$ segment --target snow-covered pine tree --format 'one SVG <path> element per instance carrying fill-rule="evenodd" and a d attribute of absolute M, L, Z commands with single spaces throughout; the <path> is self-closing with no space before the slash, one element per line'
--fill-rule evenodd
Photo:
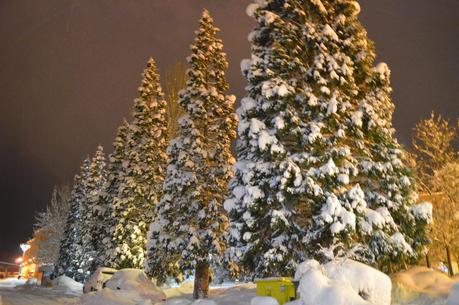
<path fill-rule="evenodd" d="M 408 226 L 418 224 L 409 209 L 416 198 L 410 176 L 403 163 L 403 153 L 393 135 L 391 116 L 393 108 L 390 98 L 389 73 L 386 65 L 373 66 L 375 57 L 374 47 L 357 17 L 360 10 L 359 2 L 351 0 L 265 0 L 249 5 L 247 12 L 258 22 L 256 28 L 249 36 L 252 46 L 252 58 L 241 63 L 243 72 L 249 83 L 247 96 L 242 101 L 238 112 L 240 121 L 238 131 L 236 177 L 231 183 L 229 199 L 224 203 L 231 217 L 229 258 L 241 266 L 240 273 L 251 276 L 267 276 L 292 274 L 297 263 L 307 256 L 326 261 L 336 256 L 346 256 L 370 263 L 383 260 L 392 261 L 396 258 L 416 257 L 416 252 L 425 242 L 416 243 Z"/>
<path fill-rule="evenodd" d="M 107 180 L 107 173 L 105 155 L 102 146 L 99 145 L 91 161 L 86 181 L 85 180 L 86 190 L 86 204 L 81 207 L 81 219 L 82 227 L 81 246 L 83 258 L 80 265 L 80 268 L 86 278 L 99 267 L 97 258 L 103 246 L 102 242 L 103 234 L 105 229 L 104 225 L 105 207 L 100 204 L 100 195 L 103 190 Z"/>
<path fill-rule="evenodd" d="M 142 75 L 143 77 L 139 89 L 139 98 L 135 99 L 132 113 L 133 119 L 129 126 L 127 137 L 125 154 L 122 163 L 123 178 L 113 202 L 114 207 L 113 216 L 117 222 L 114 231 L 114 266 L 120 268 L 143 268 L 148 226 L 151 222 L 155 207 L 161 196 L 167 162 L 167 153 L 166 155 L 168 131 L 166 111 L 167 107 L 160 84 L 160 80 L 155 61 L 151 57 Z"/>
<path fill-rule="evenodd" d="M 181 92 L 179 101 L 186 113 L 179 121 L 179 136 L 172 141 L 168 149 L 169 162 L 162 200 L 157 207 L 156 216 L 150 228 L 148 249 L 147 272 L 162 281 L 169 275 L 179 280 L 195 271 L 195 298 L 199 295 L 198 288 L 207 285 L 210 264 L 218 264 L 226 249 L 224 234 L 227 228 L 227 218 L 222 205 L 228 182 L 232 175 L 233 159 L 230 148 L 231 140 L 235 138 L 236 117 L 232 114 L 235 97 L 223 95 L 229 87 L 224 76 L 228 65 L 221 40 L 216 37 L 217 30 L 209 13 L 206 9 L 201 19 L 194 43 L 191 47 L 192 53 L 188 58 L 189 68 L 186 89 Z M 204 288 L 203 297 L 207 293 Z"/>
<path fill-rule="evenodd" d="M 100 231 L 100 240 L 102 244 L 102 247 L 98 249 L 98 253 L 96 259 L 97 266 L 114 266 L 115 242 L 114 244 L 113 236 L 118 220 L 119 213 L 114 213 L 114 201 L 118 196 L 118 192 L 121 184 L 124 178 L 123 165 L 123 161 L 125 157 L 125 153 L 127 137 L 127 133 L 129 130 L 129 124 L 125 119 L 122 124 L 118 129 L 113 145 L 113 150 L 108 159 L 107 170 L 107 179 L 99 198 L 99 205 L 105 212 L 100 220 L 102 231 Z"/>
<path fill-rule="evenodd" d="M 80 268 L 83 258 L 82 247 L 82 220 L 81 209 L 86 203 L 86 187 L 85 182 L 88 175 L 89 169 L 91 162 L 89 157 L 86 157 L 80 169 L 80 174 L 75 175 L 70 199 L 70 211 L 68 216 L 63 240 L 62 240 L 59 252 L 59 257 L 54 272 L 54 276 L 65 275 L 74 279 L 80 282 L 84 281 L 84 275 Z"/>

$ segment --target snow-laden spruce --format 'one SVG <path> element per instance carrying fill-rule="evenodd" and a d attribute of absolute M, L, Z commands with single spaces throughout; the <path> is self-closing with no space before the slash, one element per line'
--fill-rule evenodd
<path fill-rule="evenodd" d="M 167 146 L 167 127 L 166 106 L 155 61 L 151 57 L 142 75 L 142 80 L 139 89 L 139 97 L 135 99 L 132 114 L 132 121 L 127 132 L 125 152 L 122 164 L 122 179 L 113 202 L 113 214 L 115 225 L 113 231 L 114 255 L 113 266 L 119 268 L 142 268 L 145 257 L 145 247 L 148 227 L 154 213 L 154 209 L 161 196 L 167 160 L 166 150 Z"/>
<path fill-rule="evenodd" d="M 194 43 L 191 47 L 192 53 L 188 58 L 189 67 L 186 90 L 181 91 L 179 101 L 186 113 L 179 121 L 179 136 L 170 143 L 168 150 L 169 160 L 164 188 L 164 194 L 160 203 L 157 207 L 156 216 L 150 227 L 148 248 L 147 273 L 161 280 L 170 276 L 180 280 L 187 274 L 191 274 L 196 269 L 198 281 L 205 277 L 210 265 L 218 264 L 226 249 L 224 233 L 227 229 L 227 217 L 222 206 L 228 181 L 232 176 L 231 168 L 233 163 L 230 147 L 231 139 L 235 139 L 236 118 L 232 111 L 235 100 L 235 96 L 225 96 L 228 86 L 224 74 L 228 65 L 221 40 L 216 38 L 217 30 L 208 11 L 204 11 L 199 26 Z"/>
<path fill-rule="evenodd" d="M 105 155 L 102 146 L 98 146 L 95 154 L 91 160 L 87 178 L 85 182 L 86 188 L 85 192 L 86 200 L 86 204 L 81 207 L 81 224 L 82 228 L 81 233 L 82 261 L 80 265 L 80 269 L 84 270 L 86 277 L 97 269 L 98 263 L 97 259 L 102 247 L 101 238 L 105 229 L 104 222 L 105 207 L 101 206 L 100 195 L 104 188 L 107 180 L 107 172 Z"/>
<path fill-rule="evenodd" d="M 86 179 L 87 179 L 91 162 L 89 157 L 87 157 L 80 168 L 80 173 L 75 175 L 70 199 L 70 211 L 66 223 L 64 236 L 60 247 L 58 260 L 54 272 L 55 276 L 65 275 L 74 279 L 80 282 L 84 281 L 85 275 L 84 269 L 79 268 L 83 261 L 82 240 L 83 231 L 81 210 L 83 206 L 86 205 Z"/>
<path fill-rule="evenodd" d="M 238 271 L 254 276 L 286 275 L 293 272 L 297 263 L 308 257 L 326 262 L 336 256 L 346 256 L 369 263 L 377 262 L 382 266 L 392 262 L 415 258 L 426 242 L 425 220 L 417 220 L 410 210 L 416 199 L 412 178 L 403 163 L 404 155 L 394 136 L 391 120 L 394 107 L 390 99 L 389 70 L 385 64 L 374 66 L 375 54 L 374 47 L 357 18 L 360 8 L 357 1 L 347 0 L 265 0 L 250 4 L 246 12 L 257 21 L 257 26 L 249 36 L 252 47 L 252 57 L 241 64 L 243 73 L 248 81 L 247 94 L 238 110 L 239 119 L 235 178 L 230 184 L 230 194 L 225 204 L 231 219 L 228 257 L 242 268 Z"/>
<path fill-rule="evenodd" d="M 122 124 L 118 129 L 113 145 L 113 150 L 108 157 L 107 172 L 107 180 L 99 195 L 99 203 L 101 215 L 100 219 L 99 219 L 102 231 L 98 232 L 99 236 L 99 246 L 97 250 L 96 262 L 97 266 L 113 266 L 115 261 L 115 244 L 113 239 L 113 235 L 117 221 L 116 214 L 113 214 L 114 210 L 113 200 L 118 197 L 118 192 L 121 184 L 124 178 L 123 165 L 123 161 L 125 157 L 125 153 L 127 137 L 127 133 L 129 129 L 129 124 L 125 119 Z"/>

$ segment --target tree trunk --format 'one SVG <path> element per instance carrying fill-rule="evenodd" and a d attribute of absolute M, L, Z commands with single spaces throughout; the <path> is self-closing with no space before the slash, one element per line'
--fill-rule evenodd
<path fill-rule="evenodd" d="M 428 253 L 427 252 L 425 256 L 426 260 L 426 264 L 427 268 L 431 268 L 431 265 Z"/>
<path fill-rule="evenodd" d="M 408 266 L 405 260 L 403 260 L 403 266 L 404 270 L 408 270 Z"/>
<path fill-rule="evenodd" d="M 193 291 L 193 295 L 195 299 L 199 299 L 200 297 L 205 298 L 209 297 L 208 296 L 209 287 L 210 275 L 210 270 L 208 262 L 201 262 L 196 264 L 195 275 L 194 287 Z"/>
<path fill-rule="evenodd" d="M 449 245 L 447 245 L 446 248 L 447 259 L 448 267 L 448 272 L 451 277 L 454 275 L 453 270 L 451 254 L 450 252 Z"/>

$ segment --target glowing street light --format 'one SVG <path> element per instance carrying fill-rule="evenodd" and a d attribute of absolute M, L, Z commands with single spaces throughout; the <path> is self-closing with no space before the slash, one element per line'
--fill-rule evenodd
<path fill-rule="evenodd" d="M 23 275 L 22 274 L 23 264 L 25 252 L 30 249 L 31 245 L 26 243 L 22 243 L 20 244 L 20 248 L 22 251 L 22 257 L 17 259 L 18 261 L 20 258 L 21 265 L 20 263 L 19 276 Z"/>
<path fill-rule="evenodd" d="M 29 244 L 25 243 L 21 243 L 20 246 L 21 249 L 23 253 L 23 256 L 25 252 L 29 249 L 30 249 L 31 246 Z"/>

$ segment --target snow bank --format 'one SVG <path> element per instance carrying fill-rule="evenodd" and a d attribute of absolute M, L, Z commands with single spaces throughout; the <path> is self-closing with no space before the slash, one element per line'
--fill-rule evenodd
<path fill-rule="evenodd" d="M 4 279 L 0 280 L 0 288 L 11 288 L 21 286 L 23 286 L 26 282 L 25 280 L 21 279 L 20 280 L 16 278 L 6 278 L 8 279 Z"/>
<path fill-rule="evenodd" d="M 202 300 L 197 300 L 193 303 L 191 304 L 194 305 L 217 305 L 217 303 L 216 303 L 212 300 L 206 300 L 200 299 Z"/>
<path fill-rule="evenodd" d="M 453 279 L 442 273 L 425 267 L 418 266 L 410 269 L 409 270 L 392 275 L 392 280 L 397 287 L 402 287 L 406 290 L 423 294 L 435 297 L 438 296 L 447 296 L 449 293 L 454 283 L 459 280 L 459 279 Z"/>
<path fill-rule="evenodd" d="M 163 290 L 166 295 L 168 299 L 174 297 L 181 297 L 185 295 L 192 295 L 194 282 L 193 280 L 188 280 L 183 282 L 180 286 L 163 289 Z"/>
<path fill-rule="evenodd" d="M 409 270 L 392 275 L 393 287 L 392 293 L 394 302 L 398 304 L 434 305 L 445 305 L 449 294 L 454 305 L 459 305 L 456 294 L 458 294 L 457 287 L 459 281 L 459 277 L 451 278 L 438 271 L 419 266 L 409 269 Z"/>
<path fill-rule="evenodd" d="M 192 302 L 186 299 L 170 299 L 172 300 L 167 300 L 164 305 L 191 305 Z"/>
<path fill-rule="evenodd" d="M 211 285 L 209 295 L 209 299 L 219 305 L 249 305 L 252 298 L 256 297 L 256 285 L 252 283 L 245 283 L 227 282 L 220 285 Z M 181 286 L 170 288 L 164 290 L 167 296 L 167 300 L 163 305 L 195 305 L 192 299 L 193 285 L 193 281 L 185 281 Z M 205 305 L 202 303 L 195 303 L 201 305 Z"/>
<path fill-rule="evenodd" d="M 279 304 L 276 299 L 275 299 L 271 297 L 256 297 L 252 299 L 250 304 L 253 305 L 279 305 Z"/>
<path fill-rule="evenodd" d="M 455 305 L 459 304 L 459 282 L 457 282 L 452 288 L 450 292 L 450 294 L 447 300 L 447 305 Z"/>
<path fill-rule="evenodd" d="M 99 291 L 86 294 L 81 297 L 78 304 L 85 305 L 146 305 L 155 304 L 150 301 L 140 296 L 134 291 L 117 291 L 109 289 L 104 289 Z"/>
<path fill-rule="evenodd" d="M 59 276 L 52 281 L 52 286 L 55 288 L 62 288 L 71 291 L 79 292 L 82 291 L 83 286 L 84 285 L 66 276 Z"/>
<path fill-rule="evenodd" d="M 391 282 L 389 277 L 383 273 L 375 269 L 361 263 L 351 260 L 334 261 L 324 265 L 320 265 L 316 260 L 309 260 L 300 264 L 295 275 L 295 279 L 300 281 L 298 290 L 303 305 L 391 305 Z"/>

